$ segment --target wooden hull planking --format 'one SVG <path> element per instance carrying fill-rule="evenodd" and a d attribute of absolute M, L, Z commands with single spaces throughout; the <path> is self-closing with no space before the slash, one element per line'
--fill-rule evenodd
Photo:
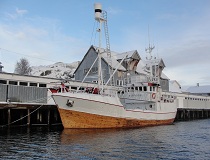
<path fill-rule="evenodd" d="M 61 118 L 64 128 L 89 128 L 135 128 L 151 126 L 163 125 L 172 124 L 174 120 L 174 117 L 173 119 L 161 120 L 141 120 L 125 118 L 112 117 L 99 115 L 81 112 L 70 110 L 66 110 L 58 107 L 58 108 Z"/>

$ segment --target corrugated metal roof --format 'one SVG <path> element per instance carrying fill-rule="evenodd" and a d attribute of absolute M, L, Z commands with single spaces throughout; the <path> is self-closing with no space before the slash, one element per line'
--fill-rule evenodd
<path fill-rule="evenodd" d="M 210 85 L 206 85 L 204 86 L 194 86 L 190 87 L 185 91 L 192 93 L 210 93 Z"/>

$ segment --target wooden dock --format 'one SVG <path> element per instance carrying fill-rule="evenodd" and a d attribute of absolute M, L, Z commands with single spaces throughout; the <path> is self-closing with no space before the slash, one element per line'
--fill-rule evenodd
<path fill-rule="evenodd" d="M 48 126 L 55 125 L 62 125 L 59 113 L 58 112 L 56 105 L 40 104 L 36 104 L 16 103 L 0 103 L 0 127 L 20 126 L 32 126 L 37 125 L 41 126 L 44 125 Z"/>
<path fill-rule="evenodd" d="M 205 119 L 210 118 L 210 109 L 196 109 L 182 108 L 178 108 L 177 111 L 177 113 L 175 121 L 185 121 L 199 119 Z"/>

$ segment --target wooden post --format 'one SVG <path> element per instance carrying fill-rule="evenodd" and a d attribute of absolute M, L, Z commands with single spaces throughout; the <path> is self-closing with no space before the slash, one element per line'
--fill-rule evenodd
<path fill-rule="evenodd" d="M 28 117 L 27 118 L 27 125 L 30 126 L 30 109 L 27 109 L 27 113 Z"/>
<path fill-rule="evenodd" d="M 23 116 L 23 111 L 24 110 L 20 109 L 20 117 L 21 121 L 20 119 L 20 125 L 23 125 L 23 118 L 22 120 Z"/>
<path fill-rule="evenodd" d="M 48 125 L 50 125 L 50 109 L 48 107 Z"/>
<path fill-rule="evenodd" d="M 11 112 L 9 108 L 8 110 L 8 126 L 10 126 L 11 120 Z"/>
<path fill-rule="evenodd" d="M 39 110 L 37 110 L 37 122 L 40 123 L 40 119 L 39 116 L 40 118 Z"/>
<path fill-rule="evenodd" d="M 185 108 L 183 111 L 183 120 L 185 120 L 185 116 L 186 112 L 185 114 Z"/>

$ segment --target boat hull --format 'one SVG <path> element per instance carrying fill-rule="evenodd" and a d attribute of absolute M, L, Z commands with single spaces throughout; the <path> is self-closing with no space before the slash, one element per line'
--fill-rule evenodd
<path fill-rule="evenodd" d="M 173 123 L 176 115 L 176 108 L 172 106 L 164 105 L 162 104 L 159 111 L 155 111 L 144 109 L 145 110 L 139 109 L 126 109 L 126 107 L 122 105 L 118 97 L 103 96 L 90 94 L 67 93 L 65 94 L 54 94 L 53 97 L 54 100 L 57 105 L 64 128 L 134 128 L 150 126 L 161 125 L 165 125 Z M 67 105 L 67 102 L 71 102 L 73 105 Z"/>
<path fill-rule="evenodd" d="M 136 128 L 150 126 L 163 125 L 172 124 L 174 120 L 174 118 L 170 119 L 160 120 L 142 120 L 127 118 L 121 118 L 113 117 L 98 115 L 87 113 L 86 113 L 70 110 L 63 109 L 59 107 L 58 108 L 64 128 L 110 128 Z"/>

